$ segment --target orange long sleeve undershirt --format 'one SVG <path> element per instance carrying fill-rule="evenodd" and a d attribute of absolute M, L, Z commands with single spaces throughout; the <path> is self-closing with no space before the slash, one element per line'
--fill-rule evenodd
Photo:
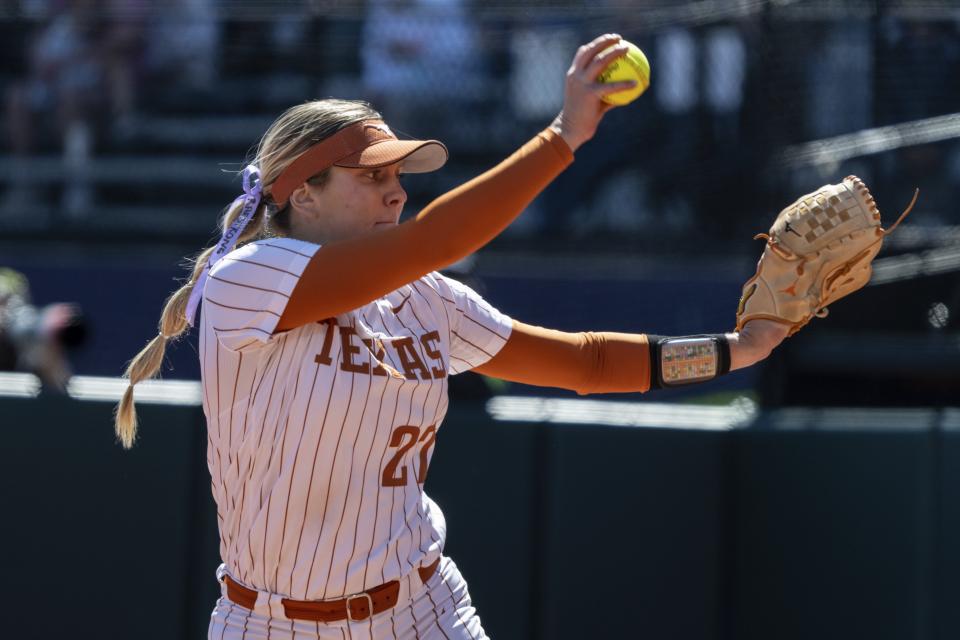
<path fill-rule="evenodd" d="M 416 217 L 389 230 L 322 246 L 308 263 L 275 330 L 282 331 L 337 315 L 361 306 L 431 272 L 447 266 L 478 250 L 506 228 L 555 177 L 573 161 L 573 154 L 560 136 L 547 128 L 491 170 L 437 198 Z M 515 322 L 510 338 L 498 355 L 476 370 L 487 375 L 527 384 L 571 389 L 581 393 L 647 391 L 650 379 L 649 350 L 643 334 L 591 333 L 570 334 Z"/>
<path fill-rule="evenodd" d="M 650 352 L 646 335 L 608 332 L 567 333 L 526 324 L 514 320 L 512 333 L 506 344 L 492 359 L 473 370 L 488 376 L 538 386 L 548 386 L 573 390 L 580 394 L 620 392 L 644 392 L 650 389 Z"/>
<path fill-rule="evenodd" d="M 573 154 L 563 139 L 547 128 L 494 168 L 437 198 L 413 219 L 386 230 L 323 246 L 312 257 L 294 290 L 276 329 L 282 331 L 337 315 L 362 306 L 433 271 L 450 265 L 479 249 L 495 237 L 515 219 L 544 188 L 572 162 Z"/>

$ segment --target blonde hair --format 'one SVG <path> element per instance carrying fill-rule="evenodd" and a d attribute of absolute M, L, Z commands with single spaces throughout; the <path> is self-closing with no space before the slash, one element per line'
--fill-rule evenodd
<path fill-rule="evenodd" d="M 277 212 L 270 196 L 270 186 L 288 165 L 308 148 L 349 125 L 360 121 L 383 118 L 367 103 L 361 101 L 327 99 L 308 102 L 290 108 L 279 117 L 264 134 L 250 163 L 260 168 L 264 198 L 238 240 L 237 246 L 265 237 L 289 234 L 290 205 Z M 138 423 L 132 390 L 137 383 L 157 376 L 163 361 L 166 345 L 187 331 L 188 325 L 186 314 L 187 302 L 216 245 L 205 249 L 186 263 L 192 265 L 189 280 L 166 299 L 159 322 L 159 333 L 129 362 L 124 375 L 130 382 L 115 410 L 115 433 L 123 447 L 129 449 L 135 441 Z M 221 232 L 232 224 L 242 210 L 242 202 L 225 208 L 219 223 Z M 321 186 L 330 170 L 326 170 L 307 181 Z"/>

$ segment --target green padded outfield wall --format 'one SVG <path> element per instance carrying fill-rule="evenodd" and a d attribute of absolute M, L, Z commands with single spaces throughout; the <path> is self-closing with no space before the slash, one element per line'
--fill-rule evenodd
<path fill-rule="evenodd" d="M 735 512 L 730 581 L 735 598 L 730 638 L 746 639 L 808 640 L 812 638 L 936 639 L 934 621 L 937 505 L 940 482 L 937 469 L 939 413 L 927 410 L 867 410 L 854 411 L 786 410 L 762 417 L 752 428 L 732 433 L 736 455 L 731 507 Z"/>
<path fill-rule="evenodd" d="M 939 480 L 934 502 L 934 528 L 931 548 L 933 559 L 931 568 L 935 585 L 933 599 L 931 628 L 936 631 L 929 636 L 935 640 L 952 640 L 960 635 L 960 409 L 944 410 L 939 432 L 935 432 L 935 442 L 939 443 L 936 470 Z"/>
<path fill-rule="evenodd" d="M 464 572 L 489 634 L 496 639 L 662 638 L 721 640 L 817 639 L 943 640 L 960 636 L 960 411 L 774 411 L 737 430 L 693 430 L 496 421 L 479 406 L 458 403 L 440 433 L 427 487 L 448 518 L 448 551 Z M 0 597 L 12 607 L 4 638 L 203 638 L 218 589 L 212 573 L 219 564 L 214 512 L 205 460 L 206 441 L 200 407 L 141 404 L 141 442 L 130 452 L 122 451 L 112 438 L 112 402 L 2 397 L 0 403 L 3 439 L 1 544 L 7 551 Z"/>
<path fill-rule="evenodd" d="M 207 625 L 198 616 L 208 616 L 216 596 L 216 539 L 208 535 L 216 525 L 204 456 L 206 443 L 199 407 L 140 404 L 141 442 L 132 451 L 123 451 L 114 441 L 112 430 L 112 403 L 81 401 L 53 397 L 36 399 L 0 398 L 0 422 L 3 426 L 3 463 L 0 467 L 5 520 L 0 537 L 5 553 L 2 601 L 12 606 L 2 636 L 8 638 L 198 638 Z"/>

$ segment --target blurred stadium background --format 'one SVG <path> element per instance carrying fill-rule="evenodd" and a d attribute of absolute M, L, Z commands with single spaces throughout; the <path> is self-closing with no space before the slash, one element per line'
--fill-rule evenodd
<path fill-rule="evenodd" d="M 451 524 L 450 552 L 463 568 L 490 634 L 496 638 L 625 637 L 716 638 L 955 638 L 960 632 L 960 556 L 949 544 L 958 538 L 960 347 L 960 7 L 955 0 L 596 0 L 592 2 L 435 0 L 0 0 L 4 129 L 0 144 L 0 270 L 0 371 L 0 416 L 9 436 L 4 475 L 8 518 L 0 542 L 15 557 L 0 593 L 20 613 L 12 637 L 200 637 L 215 594 L 216 546 L 203 454 L 202 419 L 190 382 L 156 387 L 138 450 L 126 455 L 111 443 L 110 408 L 124 364 L 154 333 L 162 302 L 184 274 L 183 260 L 215 240 L 217 213 L 240 192 L 238 173 L 265 128 L 287 106 L 317 97 L 364 98 L 381 110 L 395 131 L 447 142 L 452 158 L 444 171 L 407 178 L 408 214 L 493 164 L 550 122 L 562 103 L 562 76 L 578 44 L 606 30 L 620 33 L 644 49 L 652 65 L 652 87 L 638 102 L 611 112 L 572 166 L 498 240 L 454 270 L 504 312 L 525 321 L 566 330 L 600 329 L 686 335 L 730 329 L 742 281 L 751 275 L 761 246 L 750 239 L 796 196 L 852 173 L 866 180 L 889 225 L 919 187 L 918 207 L 885 245 L 870 285 L 790 340 L 762 365 L 696 389 L 578 402 L 570 394 L 461 377 L 430 483 Z M 167 379 L 197 380 L 195 335 L 168 352 Z M 477 449 L 500 456 L 504 476 L 491 481 L 472 455 Z M 168 624 L 149 628 L 157 616 L 151 602 L 169 611 Z M 498 562 L 515 568 L 506 586 Z M 51 600 L 65 615 L 44 615 Z"/>

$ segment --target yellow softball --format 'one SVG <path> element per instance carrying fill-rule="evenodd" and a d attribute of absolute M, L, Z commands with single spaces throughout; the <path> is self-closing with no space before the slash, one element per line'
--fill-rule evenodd
<path fill-rule="evenodd" d="M 596 81 L 606 83 L 634 80 L 637 84 L 633 88 L 606 95 L 602 99 L 606 102 L 617 105 L 625 105 L 636 99 L 648 88 L 650 81 L 650 65 L 645 55 L 639 47 L 623 39 L 622 43 L 628 46 L 627 54 L 610 63 L 598 77 Z"/>

